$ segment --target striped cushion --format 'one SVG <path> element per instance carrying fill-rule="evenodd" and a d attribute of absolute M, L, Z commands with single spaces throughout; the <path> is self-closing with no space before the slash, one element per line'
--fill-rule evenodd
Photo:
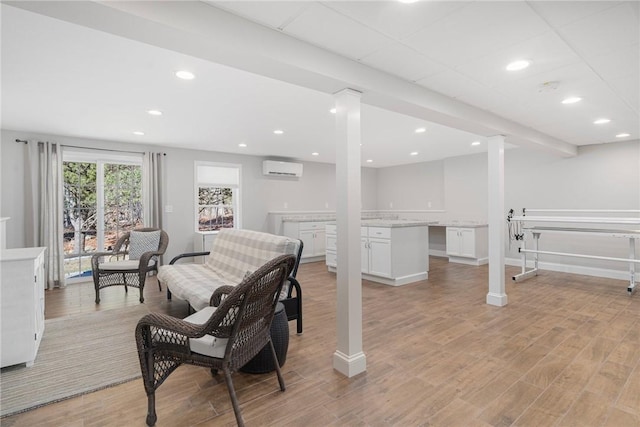
<path fill-rule="evenodd" d="M 207 258 L 206 265 L 218 275 L 238 284 L 242 281 L 247 271 L 254 271 L 277 256 L 285 254 L 294 254 L 297 246 L 297 242 L 286 237 L 248 230 L 222 229 L 213 242 L 211 253 Z"/>
<path fill-rule="evenodd" d="M 174 264 L 176 265 L 159 266 L 158 280 L 162 283 L 166 285 L 170 292 L 178 298 L 189 302 L 192 307 L 196 310 L 200 310 L 205 307 L 209 306 L 209 302 L 214 290 L 221 286 L 226 285 L 234 286 L 238 284 L 230 281 L 218 275 L 205 265 L 201 264 Z"/>

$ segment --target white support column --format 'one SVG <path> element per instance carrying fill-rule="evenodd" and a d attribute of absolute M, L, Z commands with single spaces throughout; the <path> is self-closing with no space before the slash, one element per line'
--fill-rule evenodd
<path fill-rule="evenodd" d="M 507 296 L 505 292 L 505 256 L 505 217 L 506 213 L 504 207 L 504 135 L 498 135 L 488 138 L 488 206 L 489 256 L 489 284 L 486 299 L 487 304 L 504 307 L 507 303 Z"/>
<path fill-rule="evenodd" d="M 361 138 L 360 103 L 361 93 L 351 89 L 345 89 L 335 94 L 336 108 L 336 148 L 337 220 L 337 348 L 333 357 L 333 368 L 350 378 L 366 370 L 366 358 L 362 350 L 362 294 L 360 240 L 361 202 L 361 161 L 360 148 Z"/>

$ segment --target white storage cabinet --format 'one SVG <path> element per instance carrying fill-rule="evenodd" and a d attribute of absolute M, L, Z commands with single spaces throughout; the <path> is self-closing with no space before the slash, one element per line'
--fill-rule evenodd
<path fill-rule="evenodd" d="M 428 278 L 428 227 L 373 227 L 362 226 L 361 231 L 361 269 L 363 278 L 372 281 L 394 286 L 410 283 Z M 329 270 L 335 272 L 337 267 L 336 232 L 336 225 L 331 224 L 326 226 L 326 264 Z"/>
<path fill-rule="evenodd" d="M 482 226 L 480 227 L 446 227 L 446 251 L 450 262 L 454 262 L 475 265 L 487 264 L 488 260 L 488 226 Z"/>
<path fill-rule="evenodd" d="M 45 286 L 44 267 L 44 258 L 46 248 L 42 247 L 31 248 L 5 249 L 0 251 L 1 286 L 0 297 L 1 343 L 1 367 L 26 363 L 26 367 L 31 367 L 34 363 L 44 331 L 44 290 Z"/>
<path fill-rule="evenodd" d="M 304 243 L 303 252 L 301 258 L 301 262 L 307 262 L 319 260 L 325 257 L 326 239 L 326 221 L 305 221 L 301 222 L 289 221 L 284 221 L 283 232 L 284 236 L 299 239 Z"/>
<path fill-rule="evenodd" d="M 373 227 L 361 227 L 361 243 L 362 273 L 385 277 L 391 277 L 392 272 L 391 263 L 391 250 L 392 246 L 391 237 L 391 228 Z"/>

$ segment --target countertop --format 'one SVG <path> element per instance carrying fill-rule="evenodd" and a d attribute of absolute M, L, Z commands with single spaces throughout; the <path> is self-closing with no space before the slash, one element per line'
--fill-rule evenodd
<path fill-rule="evenodd" d="M 375 216 L 362 218 L 361 226 L 395 227 L 432 226 L 475 228 L 487 227 L 487 223 L 476 221 L 454 220 L 427 220 L 405 219 L 398 219 L 396 215 L 377 215 Z M 326 222 L 330 224 L 335 224 L 336 219 L 335 215 L 329 214 L 323 215 L 319 213 L 314 215 L 298 215 L 284 216 L 282 219 L 283 222 Z"/>
<path fill-rule="evenodd" d="M 428 226 L 433 224 L 433 221 L 416 220 L 380 219 L 363 219 L 361 222 L 361 226 L 368 227 L 396 228 L 401 227 L 411 227 Z M 329 225 L 336 225 L 335 221 L 327 223 Z"/>
<path fill-rule="evenodd" d="M 476 228 L 487 227 L 489 224 L 480 222 L 473 221 L 438 221 L 429 225 L 436 226 L 453 227 L 472 228 Z"/>
<path fill-rule="evenodd" d="M 287 216 L 282 217 L 282 222 L 324 222 L 322 221 L 331 222 L 335 222 L 336 218 L 335 214 L 331 214 L 323 215 L 319 214 L 317 215 L 309 215 Z M 383 215 L 375 215 L 377 216 L 366 217 L 362 218 L 362 221 L 379 220 L 397 220 L 397 215 L 381 216 Z"/>

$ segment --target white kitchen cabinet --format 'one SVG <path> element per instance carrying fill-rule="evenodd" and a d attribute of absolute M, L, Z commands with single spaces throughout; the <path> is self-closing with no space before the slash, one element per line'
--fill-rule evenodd
<path fill-rule="evenodd" d="M 428 226 L 410 227 L 361 227 L 361 269 L 363 279 L 396 286 L 427 279 L 428 275 Z M 329 270 L 335 272 L 337 267 L 336 235 L 336 225 L 326 225 L 326 264 Z"/>
<path fill-rule="evenodd" d="M 391 239 L 369 238 L 368 241 L 368 263 L 367 270 L 362 272 L 378 276 L 387 277 L 391 277 Z"/>
<path fill-rule="evenodd" d="M 46 248 L 42 247 L 34 248 L 6 249 L 0 251 L 1 286 L 0 297 L 1 343 L 1 367 L 25 363 L 27 367 L 33 366 L 44 331 L 44 290 L 45 286 L 44 267 L 44 257 Z"/>
<path fill-rule="evenodd" d="M 449 261 L 473 265 L 479 265 L 488 263 L 488 227 L 483 226 L 479 227 L 446 227 L 446 252 L 449 257 Z"/>
<path fill-rule="evenodd" d="M 284 221 L 283 234 L 288 237 L 299 239 L 304 243 L 303 252 L 301 258 L 301 262 L 309 262 L 319 260 L 325 256 L 326 242 L 325 244 L 326 234 L 325 229 L 326 225 L 326 221 Z"/>

